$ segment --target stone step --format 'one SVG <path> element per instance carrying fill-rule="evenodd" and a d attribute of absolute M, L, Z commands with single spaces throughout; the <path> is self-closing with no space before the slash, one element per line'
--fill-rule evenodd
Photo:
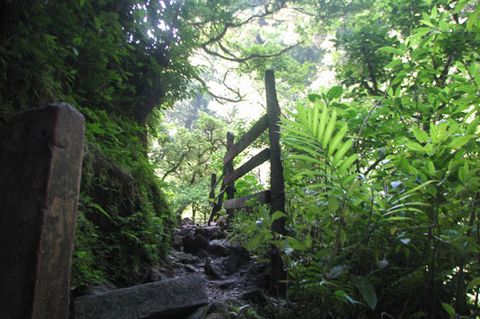
<path fill-rule="evenodd" d="M 161 319 L 185 318 L 199 307 L 208 303 L 208 297 L 205 282 L 200 276 L 193 275 L 184 277 L 165 280 L 131 287 L 127 288 L 114 290 L 98 295 L 92 295 L 80 297 L 75 300 L 75 319 L 146 319 L 163 318 Z"/>

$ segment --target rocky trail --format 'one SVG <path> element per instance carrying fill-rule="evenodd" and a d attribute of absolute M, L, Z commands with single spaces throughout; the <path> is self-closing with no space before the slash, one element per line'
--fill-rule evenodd
<path fill-rule="evenodd" d="M 167 261 L 164 265 L 152 267 L 144 276 L 142 284 L 124 289 L 92 289 L 87 295 L 76 298 L 74 304 L 74 319 L 131 319 L 177 318 L 197 319 L 246 318 L 242 315 L 252 306 L 281 306 L 281 300 L 272 298 L 265 294 L 268 282 L 268 268 L 255 260 L 244 247 L 230 242 L 226 237 L 225 231 L 219 226 L 198 226 L 185 219 L 180 228 L 176 230 L 172 250 L 167 257 Z"/>

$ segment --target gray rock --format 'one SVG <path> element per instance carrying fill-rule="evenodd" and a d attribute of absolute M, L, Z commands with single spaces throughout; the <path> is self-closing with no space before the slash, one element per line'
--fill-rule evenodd
<path fill-rule="evenodd" d="M 204 269 L 205 274 L 210 278 L 215 279 L 221 279 L 222 277 L 220 273 L 216 267 L 212 265 L 212 264 L 209 258 L 207 258 L 205 262 Z"/>
<path fill-rule="evenodd" d="M 160 318 L 165 319 L 186 317 L 196 309 L 201 306 L 208 303 L 208 297 L 204 281 L 198 276 L 187 276 L 121 289 L 115 290 L 99 295 L 79 297 L 75 301 L 75 319 L 149 319 Z"/>
<path fill-rule="evenodd" d="M 238 272 L 242 266 L 246 265 L 251 259 L 248 251 L 241 245 L 236 244 L 229 247 L 229 255 L 225 261 L 224 266 L 228 274 L 232 274 Z"/>
<path fill-rule="evenodd" d="M 179 251 L 172 251 L 170 255 L 172 257 L 171 260 L 174 261 L 185 264 L 196 264 L 201 262 L 201 260 L 196 256 L 186 253 Z"/>
<path fill-rule="evenodd" d="M 207 250 L 210 254 L 218 256 L 227 256 L 228 254 L 228 242 L 225 240 L 219 240 L 218 239 L 210 241 Z"/>
<path fill-rule="evenodd" d="M 196 254 L 200 252 L 203 249 L 207 249 L 208 245 L 209 244 L 207 239 L 201 235 L 199 234 L 190 234 L 182 238 L 184 252 L 192 254 Z"/>

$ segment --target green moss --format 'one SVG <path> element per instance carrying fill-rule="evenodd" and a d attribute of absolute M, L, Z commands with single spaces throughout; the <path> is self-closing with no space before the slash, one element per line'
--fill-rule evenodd
<path fill-rule="evenodd" d="M 77 231 L 72 273 L 74 286 L 107 281 L 120 285 L 128 285 L 139 281 L 149 266 L 160 263 L 169 245 L 174 219 L 168 204 L 145 154 L 143 144 L 139 142 L 140 129 L 128 120 L 110 117 L 104 112 L 94 112 L 88 109 L 83 109 L 87 119 L 87 140 L 86 155 L 84 159 Z"/>

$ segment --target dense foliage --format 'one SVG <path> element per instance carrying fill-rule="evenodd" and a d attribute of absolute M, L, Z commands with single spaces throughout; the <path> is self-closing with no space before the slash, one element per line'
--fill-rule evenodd
<path fill-rule="evenodd" d="M 287 213 L 290 233 L 285 239 L 276 239 L 267 231 L 272 219 L 261 213 L 264 226 L 259 230 L 258 223 L 241 220 L 240 228 L 250 236 L 250 246 L 258 249 L 270 241 L 282 248 L 289 270 L 291 296 L 310 300 L 318 307 L 311 317 L 371 317 L 410 318 L 468 316 L 478 312 L 478 263 L 480 218 L 478 207 L 479 165 L 478 98 L 480 74 L 478 68 L 480 39 L 478 25 L 480 8 L 476 2 L 441 3 L 386 1 L 367 8 L 351 8 L 349 18 L 337 25 L 336 46 L 343 51 L 337 63 L 337 77 L 347 90 L 338 86 L 320 94 L 310 94 L 308 100 L 299 103 L 296 109 L 283 126 L 283 136 L 287 153 L 285 157 L 289 206 Z"/>
<path fill-rule="evenodd" d="M 265 207 L 246 215 L 239 214 L 233 224 L 233 235 L 261 257 L 275 244 L 281 250 L 288 270 L 289 299 L 308 305 L 305 318 L 437 318 L 479 316 L 480 246 L 479 176 L 480 6 L 476 0 L 393 0 L 327 1 L 323 0 L 269 1 L 230 0 L 150 1 L 79 0 L 75 1 L 0 1 L 0 125 L 15 112 L 62 99 L 81 109 L 87 120 L 86 145 L 73 272 L 75 285 L 109 280 L 121 285 L 139 281 L 148 267 L 161 261 L 177 218 L 186 210 L 203 222 L 211 209 L 208 197 L 211 172 L 220 175 L 227 129 L 240 136 L 247 126 L 233 115 L 228 120 L 211 112 L 207 106 L 212 100 L 234 103 L 242 100 L 242 93 L 226 84 L 227 72 L 261 79 L 265 70 L 274 67 L 285 118 L 281 124 L 287 194 L 287 236 L 281 237 L 270 232 L 272 221 L 285 215 L 278 212 L 271 216 Z M 310 88 L 322 66 L 324 38 L 332 38 L 337 86 L 312 93 Z M 262 188 L 252 174 L 235 184 L 238 196 Z M 222 62 L 228 61 L 223 78 L 224 92 L 214 92 L 208 85 L 220 71 Z M 177 124 L 167 124 L 161 111 L 184 99 L 171 114 Z M 205 57 L 212 67 L 193 65 L 192 55 Z"/>

